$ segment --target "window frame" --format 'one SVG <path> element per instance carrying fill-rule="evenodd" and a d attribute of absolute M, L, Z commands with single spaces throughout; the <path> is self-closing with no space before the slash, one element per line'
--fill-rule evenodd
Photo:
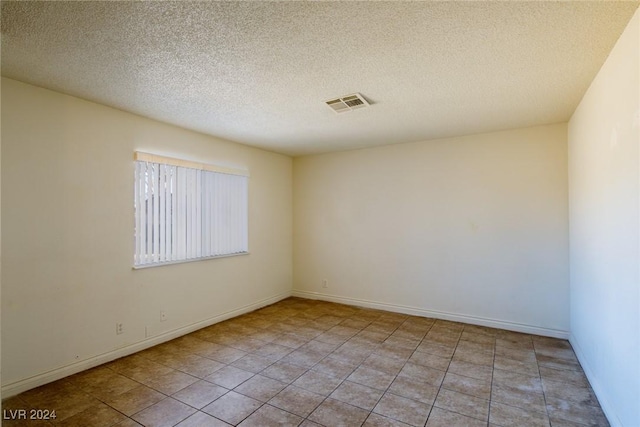
<path fill-rule="evenodd" d="M 244 169 L 230 168 L 136 151 L 134 155 L 134 242 L 133 265 L 134 270 L 249 254 L 249 172 Z M 223 201 L 228 203 L 221 208 L 214 203 Z M 153 207 L 149 208 L 150 200 L 153 200 Z M 153 237 L 148 237 L 147 232 L 152 232 Z M 145 178 L 140 177 L 143 168 Z M 169 216 L 171 224 L 164 220 Z M 144 203 L 144 209 L 138 209 Z M 208 238 L 205 231 L 210 231 Z M 232 233 L 227 232 L 232 227 Z"/>

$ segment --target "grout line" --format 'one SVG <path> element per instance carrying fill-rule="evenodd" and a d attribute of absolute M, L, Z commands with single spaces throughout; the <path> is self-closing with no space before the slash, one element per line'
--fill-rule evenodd
<path fill-rule="evenodd" d="M 496 352 L 497 338 L 498 337 L 494 337 L 493 340 L 493 352 L 492 367 L 490 387 L 489 400 L 489 409 L 487 419 L 487 425 L 488 427 L 491 419 L 491 409 L 493 398 L 493 385 L 495 369 Z"/>

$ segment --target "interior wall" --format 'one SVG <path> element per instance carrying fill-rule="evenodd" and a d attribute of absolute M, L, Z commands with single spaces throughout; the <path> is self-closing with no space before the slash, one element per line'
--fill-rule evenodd
<path fill-rule="evenodd" d="M 636 12 L 580 103 L 569 123 L 570 284 L 571 342 L 612 425 L 627 426 L 640 426 L 640 207 L 640 137 L 640 12 Z"/>
<path fill-rule="evenodd" d="M 294 159 L 294 294 L 335 300 L 555 336 L 568 336 L 569 322 L 567 176 L 566 123 L 515 130 L 304 157 Z"/>
<path fill-rule="evenodd" d="M 38 384 L 33 382 L 17 386 L 22 381 L 67 366 L 76 366 L 99 355 L 114 354 L 165 334 L 239 310 L 277 300 L 290 295 L 292 283 L 292 160 L 288 157 L 221 140 L 51 91 L 7 79 L 2 79 L 2 256 L 2 384 L 15 392 Z M 230 257 L 132 271 L 134 244 L 133 178 L 135 150 L 248 169 L 251 173 L 249 192 L 249 255 Z M 116 322 L 124 323 L 124 333 L 116 336 Z M 168 320 L 160 323 L 160 310 L 165 310 Z"/>

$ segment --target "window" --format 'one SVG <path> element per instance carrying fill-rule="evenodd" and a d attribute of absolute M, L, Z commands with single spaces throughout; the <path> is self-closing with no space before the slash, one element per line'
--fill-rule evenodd
<path fill-rule="evenodd" d="M 248 174 L 244 171 L 228 169 L 136 152 L 135 157 L 135 245 L 134 264 L 136 268 L 248 253 Z"/>

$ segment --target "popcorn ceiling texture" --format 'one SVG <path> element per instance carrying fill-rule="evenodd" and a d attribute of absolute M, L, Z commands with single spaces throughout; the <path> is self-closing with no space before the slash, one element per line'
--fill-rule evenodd
<path fill-rule="evenodd" d="M 302 155 L 567 121 L 636 9 L 639 2 L 603 2 L 2 2 L 2 75 L 212 135 L 290 155 Z M 360 91 L 374 106 L 337 116 L 322 101 Z"/>

